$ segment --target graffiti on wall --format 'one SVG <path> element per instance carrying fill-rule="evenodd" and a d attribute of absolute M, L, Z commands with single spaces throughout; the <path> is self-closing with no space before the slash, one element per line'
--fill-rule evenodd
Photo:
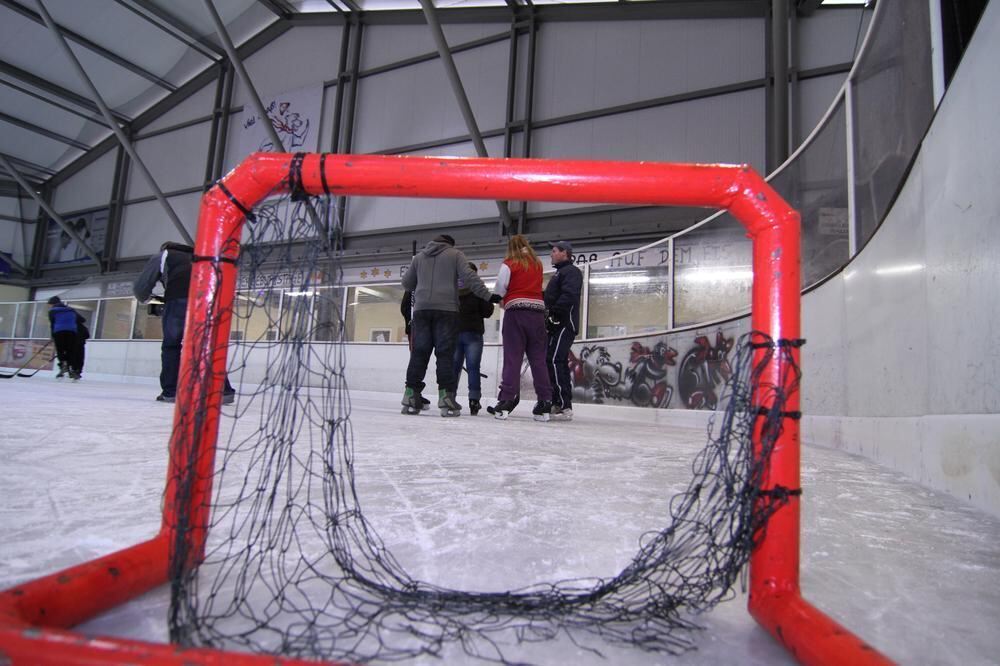
<path fill-rule="evenodd" d="M 730 355 L 746 321 L 737 321 L 708 331 L 700 330 L 631 339 L 582 342 L 574 345 L 568 358 L 575 402 L 595 404 L 616 404 L 653 408 L 715 410 L 721 407 L 723 387 L 732 374 Z M 532 390 L 526 381 L 522 386 L 522 400 Z"/>

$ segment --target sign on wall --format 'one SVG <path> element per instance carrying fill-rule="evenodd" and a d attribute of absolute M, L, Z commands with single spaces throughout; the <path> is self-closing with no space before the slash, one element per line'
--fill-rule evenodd
<path fill-rule="evenodd" d="M 45 264 L 50 265 L 74 263 L 89 261 L 85 251 L 55 220 L 49 219 L 47 228 Z M 74 231 L 99 257 L 103 256 L 109 216 L 109 209 L 104 209 L 88 213 L 67 216 L 63 219 Z"/>
<path fill-rule="evenodd" d="M 241 154 L 245 156 L 255 152 L 313 152 L 317 150 L 323 90 L 322 86 L 312 86 L 269 95 L 262 95 L 262 102 L 268 116 L 269 121 L 282 141 L 283 147 L 276 148 L 266 127 L 261 118 L 249 104 L 245 104 L 241 121 L 239 143 Z"/>

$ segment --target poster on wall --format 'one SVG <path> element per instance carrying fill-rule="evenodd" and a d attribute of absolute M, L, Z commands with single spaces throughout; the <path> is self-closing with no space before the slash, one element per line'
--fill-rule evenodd
<path fill-rule="evenodd" d="M 269 120 L 284 146 L 276 148 L 266 127 L 250 104 L 245 104 L 240 127 L 239 145 L 241 158 L 254 152 L 315 152 L 317 148 L 317 134 L 319 130 L 323 90 L 322 86 L 318 85 L 274 94 L 260 96 Z"/>
<path fill-rule="evenodd" d="M 53 219 L 48 219 L 45 258 L 45 265 L 69 264 L 89 261 L 86 251 Z M 103 209 L 86 213 L 65 216 L 64 221 L 99 257 L 103 256 L 109 216 L 109 209 Z"/>

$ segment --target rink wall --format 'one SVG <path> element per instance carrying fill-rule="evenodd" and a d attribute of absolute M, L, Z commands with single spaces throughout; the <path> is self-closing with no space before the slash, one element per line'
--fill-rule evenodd
<path fill-rule="evenodd" d="M 1000 347 L 995 343 L 1000 324 L 1000 160 L 997 156 L 1000 137 L 996 111 L 1000 104 L 1000 6 L 992 2 L 982 17 L 976 34 L 940 106 L 911 171 L 889 215 L 865 248 L 842 272 L 803 298 L 803 332 L 808 341 L 804 354 L 803 440 L 861 454 L 1000 517 Z"/>

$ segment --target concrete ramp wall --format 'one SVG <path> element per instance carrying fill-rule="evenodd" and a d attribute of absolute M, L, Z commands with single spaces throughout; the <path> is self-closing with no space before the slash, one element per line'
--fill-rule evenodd
<path fill-rule="evenodd" d="M 1000 155 L 1000 5 L 991 2 L 982 17 L 975 36 L 941 104 L 913 168 L 890 214 L 863 251 L 837 276 L 803 299 L 803 328 L 808 342 L 804 355 L 803 440 L 862 454 L 931 486 L 948 492 L 993 514 L 1000 515 Z"/>

